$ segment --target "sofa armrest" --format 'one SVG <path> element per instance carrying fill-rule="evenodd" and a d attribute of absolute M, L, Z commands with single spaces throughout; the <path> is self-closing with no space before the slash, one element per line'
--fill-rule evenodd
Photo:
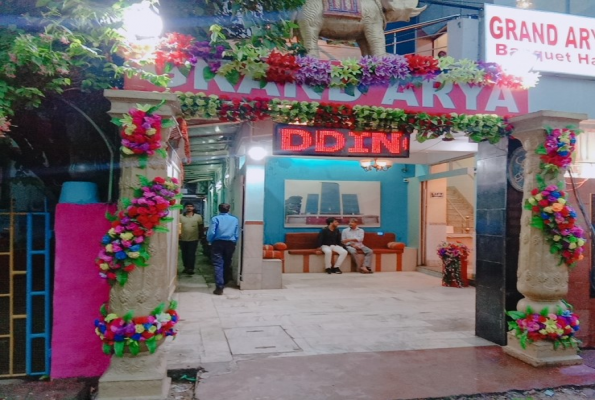
<path fill-rule="evenodd" d="M 399 242 L 390 242 L 386 245 L 388 249 L 397 250 L 398 253 L 403 253 L 406 246 L 405 247 L 405 243 Z"/>

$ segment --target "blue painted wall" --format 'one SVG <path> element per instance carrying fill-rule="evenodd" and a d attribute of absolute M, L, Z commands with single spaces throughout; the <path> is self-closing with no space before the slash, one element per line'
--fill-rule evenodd
<path fill-rule="evenodd" d="M 387 171 L 374 171 L 366 172 L 359 166 L 359 160 L 323 160 L 319 159 L 271 157 L 267 162 L 265 168 L 264 225 L 264 243 L 271 244 L 284 241 L 286 232 L 317 232 L 319 228 L 284 228 L 284 183 L 286 179 L 353 181 L 381 181 L 381 228 L 364 228 L 368 231 L 394 232 L 397 236 L 397 240 L 407 243 L 408 232 L 407 199 L 407 184 L 402 180 L 414 175 L 415 168 L 411 165 L 396 164 Z"/>

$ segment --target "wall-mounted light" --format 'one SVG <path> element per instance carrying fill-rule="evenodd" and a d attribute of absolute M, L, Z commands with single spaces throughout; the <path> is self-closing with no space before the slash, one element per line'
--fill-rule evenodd
<path fill-rule="evenodd" d="M 249 154 L 250 158 L 256 161 L 259 161 L 265 158 L 267 154 L 267 152 L 263 147 L 257 146 L 253 146 L 255 147 L 251 147 L 248 151 L 248 156 Z"/>
<path fill-rule="evenodd" d="M 148 1 L 146 1 L 132 5 L 124 11 L 123 20 L 123 28 L 125 32 L 125 35 L 130 42 L 144 42 L 154 40 L 160 36 L 163 29 L 163 23 L 161 18 L 158 14 L 156 8 L 151 5 Z"/>
<path fill-rule="evenodd" d="M 385 171 L 392 167 L 393 163 L 391 160 L 383 159 L 364 159 L 360 161 L 360 165 L 365 171 L 369 171 L 373 170 L 378 171 Z"/>

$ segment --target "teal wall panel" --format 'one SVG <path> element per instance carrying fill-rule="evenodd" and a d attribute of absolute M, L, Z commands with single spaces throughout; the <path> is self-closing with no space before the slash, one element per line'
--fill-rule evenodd
<path fill-rule="evenodd" d="M 270 157 L 267 162 L 265 169 L 264 228 L 264 243 L 271 244 L 284 241 L 286 232 L 311 232 L 318 231 L 319 227 L 301 228 L 284 228 L 284 191 L 286 179 L 295 180 L 362 181 L 379 181 L 381 185 L 381 226 L 377 228 L 364 228 L 372 232 L 394 232 L 397 236 L 397 240 L 407 243 L 408 236 L 407 185 L 403 180 L 414 175 L 414 166 L 403 164 L 396 164 L 387 171 L 364 171 L 359 164 L 359 160 L 338 160 L 298 158 Z"/>

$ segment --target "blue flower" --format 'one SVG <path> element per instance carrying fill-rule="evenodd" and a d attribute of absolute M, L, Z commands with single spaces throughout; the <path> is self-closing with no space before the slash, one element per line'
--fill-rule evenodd
<path fill-rule="evenodd" d="M 140 245 L 138 244 L 134 244 L 136 245 L 131 246 L 129 250 L 135 252 L 139 251 L 140 249 Z"/>
<path fill-rule="evenodd" d="M 115 256 L 118 260 L 123 260 L 127 258 L 128 257 L 125 251 L 120 251 L 116 253 Z"/>

